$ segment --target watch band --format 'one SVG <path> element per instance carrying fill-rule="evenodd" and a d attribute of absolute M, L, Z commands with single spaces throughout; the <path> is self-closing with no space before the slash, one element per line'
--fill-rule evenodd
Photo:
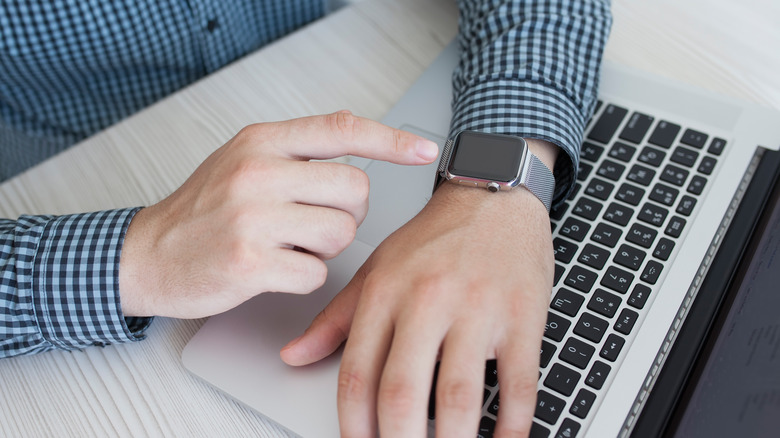
<path fill-rule="evenodd" d="M 555 180 L 552 171 L 534 154 L 528 151 L 525 159 L 523 163 L 523 168 L 520 173 L 521 177 L 517 185 L 523 186 L 527 189 L 542 202 L 548 212 L 550 211 L 555 188 Z M 454 139 L 448 139 L 445 143 L 438 166 L 434 187 L 434 191 L 447 179 L 443 177 L 453 151 Z"/>
<path fill-rule="evenodd" d="M 521 174 L 522 176 L 519 185 L 523 185 L 543 203 L 548 212 L 550 211 L 555 188 L 555 181 L 552 171 L 535 155 L 529 151 L 524 164 L 525 168 Z"/>

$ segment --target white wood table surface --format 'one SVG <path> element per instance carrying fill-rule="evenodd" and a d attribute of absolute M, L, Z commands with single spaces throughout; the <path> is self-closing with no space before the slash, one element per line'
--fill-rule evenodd
<path fill-rule="evenodd" d="M 457 10 L 454 0 L 357 0 L 351 5 L 257 52 L 91 138 L 31 170 L 0 185 L 0 217 L 15 217 L 23 213 L 62 214 L 155 203 L 179 186 L 206 156 L 246 124 L 349 109 L 368 118 L 380 119 L 457 32 Z M 204 321 L 156 318 L 146 341 L 70 353 L 58 352 L 0 360 L 0 436 L 257 436 L 272 437 L 287 436 L 280 428 L 187 373 L 180 364 L 180 351 Z M 604 58 L 780 110 L 780 3 L 775 0 L 614 0 L 615 23 Z"/>

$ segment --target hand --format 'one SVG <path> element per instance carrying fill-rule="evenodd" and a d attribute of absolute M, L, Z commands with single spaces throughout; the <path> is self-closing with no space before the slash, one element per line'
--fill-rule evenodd
<path fill-rule="evenodd" d="M 120 261 L 120 289 L 123 312 L 127 316 L 146 316 L 155 315 L 188 318 L 201 317 L 225 311 L 260 293 L 268 291 L 307 293 L 324 284 L 327 269 L 323 261 L 337 255 L 352 242 L 357 227 L 366 216 L 369 185 L 368 176 L 356 167 L 334 162 L 313 162 L 308 159 L 327 159 L 349 154 L 403 164 L 427 164 L 435 159 L 438 151 L 435 143 L 343 111 L 331 115 L 310 117 L 281 122 L 257 124 L 245 128 L 205 160 L 179 189 L 159 203 L 138 212 L 128 228 Z"/>
<path fill-rule="evenodd" d="M 436 360 L 441 359 L 436 394 L 436 434 L 440 437 L 474 437 L 478 427 L 482 401 L 486 359 L 497 358 L 501 394 L 496 436 L 528 436 L 534 412 L 540 348 L 552 284 L 554 267 L 549 216 L 541 202 L 525 189 L 495 193 L 443 184 L 422 212 L 381 244 L 342 292 L 318 315 L 303 336 L 293 341 L 280 352 L 283 360 L 292 365 L 305 365 L 331 354 L 349 335 L 342 358 L 338 386 L 338 399 L 341 434 L 346 437 L 374 436 L 377 429 L 382 437 L 424 437 L 426 433 L 426 409 Z M 553 144 L 534 145 L 535 153 L 551 167 L 555 157 Z"/>

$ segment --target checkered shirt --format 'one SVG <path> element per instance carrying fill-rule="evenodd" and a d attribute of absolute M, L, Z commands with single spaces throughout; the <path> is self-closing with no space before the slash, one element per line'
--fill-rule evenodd
<path fill-rule="evenodd" d="M 328 8 L 322 0 L 136 0 L 57 0 L 47 1 L 3 0 L 0 12 L 0 180 L 5 179 L 259 47 L 323 15 Z M 611 22 L 608 0 L 459 0 L 461 60 L 454 73 L 452 134 L 467 129 L 551 140 L 563 149 L 555 168 L 557 200 L 563 199 L 575 180 L 583 129 L 595 105 L 601 57 Z M 122 315 L 118 286 L 118 265 L 125 231 L 137 208 L 64 216 L 22 216 L 16 220 L 0 219 L 0 357 L 34 353 L 54 349 L 73 349 L 142 339 L 150 318 L 126 318 Z"/>

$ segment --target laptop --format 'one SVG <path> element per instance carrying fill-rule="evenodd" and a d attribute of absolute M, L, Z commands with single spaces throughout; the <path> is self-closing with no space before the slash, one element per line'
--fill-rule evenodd
<path fill-rule="evenodd" d="M 541 353 L 536 412 L 531 437 L 692 435 L 696 430 L 737 430 L 752 436 L 779 428 L 780 383 L 777 376 L 778 324 L 772 309 L 779 309 L 777 292 L 779 230 L 780 114 L 606 63 L 603 68 L 598 107 L 585 133 L 580 171 L 575 194 L 551 213 L 556 264 L 555 279 Z M 370 210 L 352 245 L 328 264 L 330 273 L 324 287 L 307 296 L 265 293 L 230 311 L 210 318 L 185 347 L 181 359 L 189 371 L 287 429 L 295 437 L 339 437 L 336 398 L 340 352 L 314 365 L 296 369 L 283 364 L 278 351 L 290 340 L 300 335 L 313 318 L 346 283 L 380 242 L 418 212 L 429 200 L 436 165 L 407 167 L 352 157 L 350 163 L 365 170 L 371 179 Z M 451 116 L 445 109 L 451 98 L 450 77 L 459 57 L 455 43 L 447 47 L 382 122 L 428 137 L 443 147 Z M 477 436 L 490 437 L 495 424 L 500 386 L 494 361 L 487 361 L 483 413 Z M 758 429 L 742 420 L 759 417 Z M 709 429 L 699 425 L 706 417 Z M 721 427 L 716 419 L 732 424 Z"/>

